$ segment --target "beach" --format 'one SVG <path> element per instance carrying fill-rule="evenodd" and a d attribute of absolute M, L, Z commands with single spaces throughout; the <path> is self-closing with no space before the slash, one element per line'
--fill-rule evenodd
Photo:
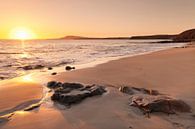
<path fill-rule="evenodd" d="M 141 129 L 145 128 L 150 129 L 195 129 L 195 93 L 194 95 L 195 87 L 195 46 L 183 48 L 172 48 L 147 54 L 113 60 L 93 67 L 64 72 L 66 71 L 57 71 L 57 75 L 53 76 L 48 73 L 38 73 L 31 76 L 31 78 L 20 77 L 9 80 L 1 81 L 0 96 L 0 101 L 1 105 L 0 110 L 1 116 L 16 111 L 11 117 L 7 119 L 4 117 L 0 119 L 0 128 L 5 129 L 62 129 L 66 128 L 71 129 L 129 129 L 129 128 L 136 129 Z M 144 88 L 156 90 L 160 92 L 182 100 L 191 106 L 191 113 L 180 113 L 172 115 L 169 115 L 161 113 L 153 113 L 149 119 L 141 113 L 137 108 L 129 106 L 129 96 L 117 90 L 122 86 L 131 86 L 140 88 Z M 47 100 L 42 103 L 41 106 L 30 111 L 23 111 L 24 108 L 32 104 L 35 104 L 43 98 L 43 90 L 48 81 L 75 82 L 86 84 L 96 84 L 105 86 L 108 92 L 100 96 L 89 98 L 78 104 L 76 104 L 67 109 L 65 107 L 54 104 L 51 100 Z"/>

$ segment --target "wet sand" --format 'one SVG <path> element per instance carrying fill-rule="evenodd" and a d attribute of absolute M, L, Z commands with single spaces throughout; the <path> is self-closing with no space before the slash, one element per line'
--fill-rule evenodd
<path fill-rule="evenodd" d="M 29 81 L 30 80 L 26 80 L 26 78 L 21 77 L 19 78 L 13 79 L 6 81 L 2 81 L 0 85 L 1 86 L 0 91 L 0 115 L 2 115 L 13 112 L 18 110 L 23 109 L 28 106 L 32 104 L 36 103 L 40 101 L 43 95 L 43 88 L 41 84 Z"/>
<path fill-rule="evenodd" d="M 62 129 L 66 128 L 71 129 L 77 129 L 81 128 L 88 129 L 127 129 L 131 128 L 136 129 L 140 129 L 144 128 L 149 129 L 195 129 L 195 93 L 194 95 L 195 87 L 195 47 L 189 47 L 187 48 L 174 48 L 169 50 L 165 50 L 149 54 L 132 57 L 123 58 L 118 60 L 114 60 L 107 63 L 101 64 L 95 67 L 59 73 L 55 76 L 45 74 L 44 76 L 36 75 L 35 80 L 40 82 L 32 85 L 21 83 L 24 87 L 22 88 L 15 88 L 8 98 L 8 94 L 1 94 L 1 103 L 5 103 L 1 109 L 4 109 L 22 102 L 35 99 L 40 99 L 40 94 L 42 93 L 40 85 L 41 84 L 48 82 L 44 80 L 54 80 L 70 82 L 77 82 L 87 84 L 100 84 L 106 86 L 109 92 L 101 96 L 86 99 L 82 103 L 75 105 L 68 109 L 57 104 L 54 104 L 49 100 L 42 104 L 41 107 L 29 112 L 16 113 L 14 116 L 12 116 L 10 121 L 0 123 L 0 128 L 5 129 L 34 129 L 36 124 L 36 129 Z M 183 100 L 190 105 L 192 109 L 192 113 L 180 113 L 176 115 L 168 115 L 160 113 L 155 113 L 149 118 L 145 117 L 137 108 L 129 106 L 129 96 L 118 91 L 118 87 L 123 86 L 124 85 L 158 90 L 162 93 L 168 94 L 172 96 Z M 23 97 L 16 97 L 19 93 Z M 27 90 L 25 86 L 29 87 L 30 91 Z M 12 85 L 8 91 L 13 89 Z M 4 85 L 8 85 L 7 81 Z M 1 91 L 7 89 L 2 88 Z M 14 97 L 17 101 L 13 100 Z M 13 85 L 13 82 L 9 83 Z M 28 98 L 25 101 L 24 98 Z"/>

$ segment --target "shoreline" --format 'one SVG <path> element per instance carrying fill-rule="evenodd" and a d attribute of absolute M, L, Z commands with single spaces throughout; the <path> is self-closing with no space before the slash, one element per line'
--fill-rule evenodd
<path fill-rule="evenodd" d="M 5 81 L 5 82 L 13 79 L 23 77 L 21 76 L 26 76 L 30 74 L 35 74 L 44 72 L 48 73 L 47 72 L 51 73 L 53 71 L 59 72 L 64 71 L 64 67 L 67 66 L 71 66 L 71 65 L 76 67 L 76 70 L 81 69 L 89 68 L 92 67 L 96 67 L 96 66 L 101 64 L 108 63 L 110 61 L 114 60 L 118 60 L 124 58 L 132 57 L 137 56 L 148 54 L 151 54 L 155 52 L 162 51 L 174 48 L 182 47 L 188 44 L 186 43 L 177 43 L 179 44 L 183 44 L 179 46 L 174 46 L 166 48 L 163 48 L 151 51 L 133 54 L 122 55 L 113 57 L 106 57 L 95 60 L 94 61 L 80 64 L 69 64 L 60 66 L 56 66 L 52 67 L 53 69 L 54 70 L 50 70 L 49 71 L 47 67 L 39 68 L 41 69 L 24 70 L 25 71 L 28 73 L 11 78 L 4 79 L 0 79 L 0 84 Z"/>
<path fill-rule="evenodd" d="M 96 66 L 66 72 L 60 71 L 56 76 L 49 75 L 49 72 L 34 74 L 31 77 L 22 79 L 17 78 L 4 82 L 4 86 L 8 82 L 13 83 L 14 81 L 19 82 L 15 87 L 21 86 L 23 88 L 18 91 L 25 92 L 29 88 L 39 95 L 43 93 L 41 88 L 50 80 L 65 82 L 76 82 L 84 84 L 98 84 L 107 86 L 109 93 L 100 97 L 88 99 L 80 104 L 74 106 L 69 110 L 62 110 L 56 109 L 55 105 L 49 108 L 45 104 L 37 109 L 30 112 L 22 117 L 20 113 L 13 116 L 12 120 L 4 124 L 3 129 L 11 129 L 11 127 L 30 128 L 34 124 L 41 128 L 45 126 L 49 129 L 56 128 L 63 125 L 65 127 L 74 128 L 86 127 L 87 129 L 91 129 L 93 126 L 102 129 L 103 127 L 94 123 L 99 122 L 104 122 L 114 121 L 116 127 L 112 126 L 109 124 L 104 127 L 113 127 L 113 129 L 117 129 L 117 127 L 124 127 L 128 126 L 128 123 L 122 122 L 123 119 L 130 122 L 132 126 L 143 127 L 145 126 L 153 129 L 157 129 L 147 124 L 147 119 L 140 118 L 139 113 L 134 113 L 133 109 L 129 108 L 126 104 L 129 97 L 118 93 L 117 89 L 121 86 L 131 86 L 140 87 L 157 90 L 172 96 L 180 98 L 187 102 L 192 107 L 192 111 L 195 110 L 193 90 L 195 88 L 191 85 L 195 84 L 193 78 L 195 61 L 193 57 L 195 54 L 195 48 L 186 48 L 172 48 L 167 50 L 163 50 L 147 54 L 130 57 L 121 58 L 116 60 L 112 60 L 105 63 L 96 65 Z M 169 125 L 163 125 L 165 128 L 172 129 L 170 123 L 168 123 L 159 116 L 154 115 L 150 122 L 156 125 L 155 120 L 156 119 L 160 120 L 161 125 L 166 123 Z M 83 126 L 79 123 L 72 127 L 73 121 L 77 121 L 77 117 L 87 123 Z M 53 117 L 58 120 L 47 124 L 47 126 L 43 123 L 48 120 L 45 118 L 52 119 Z M 86 116 L 90 116 L 92 112 L 100 119 L 93 118 L 89 120 Z M 144 122 L 142 125 L 135 125 L 131 121 L 140 122 L 139 118 Z M 24 117 L 27 123 L 24 127 L 18 126 L 24 122 L 20 120 Z M 125 114 L 130 110 L 130 115 L 133 116 L 134 120 Z M 120 117 L 113 118 L 113 113 L 116 115 L 115 109 Z M 92 111 L 102 112 L 100 116 L 96 113 Z M 116 87 L 114 89 L 108 87 L 108 85 Z M 25 85 L 29 87 L 27 89 L 23 89 Z M 117 101 L 110 101 L 110 99 L 119 100 Z M 40 117 L 39 121 L 33 120 Z M 31 98 L 30 94 L 24 94 Z M 172 117 L 177 121 L 179 120 L 172 116 Z M 187 115 L 181 115 L 181 116 L 188 117 Z M 191 122 L 191 118 L 187 120 Z M 105 102 L 110 104 L 108 106 Z"/>
<path fill-rule="evenodd" d="M 157 52 L 166 51 L 171 51 L 171 49 L 180 48 L 184 47 L 182 46 L 184 45 L 177 47 L 165 48 L 161 50 L 156 50 L 151 52 L 147 52 L 133 55 L 129 55 L 114 57 L 109 57 L 105 59 L 101 59 L 93 62 L 79 65 L 74 65 L 76 68 L 77 69 L 72 71 L 89 69 L 90 68 L 94 68 L 98 66 L 99 65 L 103 65 L 110 62 L 114 61 L 118 61 L 118 60 L 130 58 L 145 55 L 152 54 Z M 29 108 L 33 105 L 39 105 L 39 104 L 44 97 L 44 95 L 48 93 L 44 93 L 43 92 L 42 97 L 40 99 L 35 102 L 29 102 L 22 104 L 24 106 L 19 106 L 19 109 L 17 109 L 17 106 L 11 109 L 6 110 L 2 112 L 0 112 L 0 116 L 5 116 L 3 115 L 11 114 L 15 112 L 25 110 L 23 109 Z M 7 85 L 7 83 L 13 82 L 11 81 L 14 80 L 19 80 L 24 77 L 26 77 L 30 75 L 40 76 L 44 75 L 48 76 L 53 70 L 49 71 L 48 70 L 44 70 L 44 72 L 42 72 L 39 70 L 33 70 L 32 72 L 25 75 L 24 75 L 17 77 L 9 79 L 2 80 L 0 81 L 0 85 Z M 64 66 L 60 66 L 62 67 L 54 67 L 55 71 L 58 73 L 62 73 L 73 72 L 71 71 L 64 71 Z M 46 88 L 45 84 L 41 84 L 42 90 L 44 92 L 45 87 Z M 188 46 L 186 43 L 184 46 Z M 4 87 L 1 86 L 0 88 L 0 89 Z M 27 105 L 27 106 L 24 105 L 28 104 Z"/>

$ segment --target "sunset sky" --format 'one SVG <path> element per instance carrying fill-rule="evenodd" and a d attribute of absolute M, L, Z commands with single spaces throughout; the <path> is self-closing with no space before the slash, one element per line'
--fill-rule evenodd
<path fill-rule="evenodd" d="M 50 38 L 61 37 L 67 35 L 75 35 L 95 37 L 118 36 L 144 35 L 147 34 L 161 34 L 166 33 L 171 34 L 178 33 L 186 29 L 195 28 L 195 0 L 0 0 L 0 38 L 3 39 L 10 38 L 10 32 L 15 28 L 21 27 L 26 28 L 38 36 L 35 38 Z"/>

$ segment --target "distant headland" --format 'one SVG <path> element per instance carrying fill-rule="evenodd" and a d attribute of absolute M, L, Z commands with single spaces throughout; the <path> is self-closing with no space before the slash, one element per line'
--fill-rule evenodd
<path fill-rule="evenodd" d="M 137 40 L 144 39 L 142 40 L 159 39 L 163 39 L 172 40 L 170 41 L 162 41 L 165 42 L 188 42 L 195 41 L 195 29 L 189 29 L 191 30 L 187 30 L 181 33 L 173 35 L 164 34 L 160 35 L 154 35 L 138 36 L 122 37 L 106 37 L 102 38 L 92 37 L 74 36 L 73 35 L 69 36 L 66 36 L 58 39 L 73 40 L 117 40 L 122 39 L 126 40 L 130 39 Z"/>
<path fill-rule="evenodd" d="M 114 39 L 112 40 L 117 39 L 131 39 L 131 37 L 107 37 L 103 38 L 91 37 L 75 36 L 71 36 L 73 35 L 70 36 L 66 36 L 59 39 L 75 40 L 92 40 L 92 39 L 96 40 L 100 40 L 109 39 L 107 40 L 111 39 L 110 40 Z"/>

